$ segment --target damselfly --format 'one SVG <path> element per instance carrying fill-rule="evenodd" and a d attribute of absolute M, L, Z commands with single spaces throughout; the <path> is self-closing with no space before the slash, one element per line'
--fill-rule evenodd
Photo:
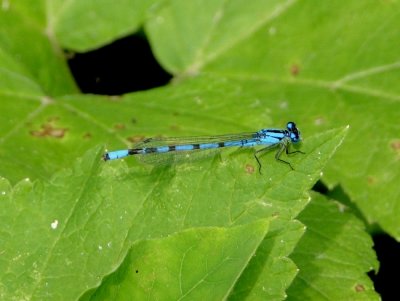
<path fill-rule="evenodd" d="M 108 152 L 103 155 L 104 161 L 122 158 L 133 155 L 143 162 L 156 165 L 165 164 L 171 164 L 196 159 L 203 156 L 207 156 L 211 153 L 225 147 L 245 147 L 266 146 L 263 148 L 259 149 L 254 152 L 254 156 L 258 164 L 260 174 L 261 172 L 261 163 L 259 157 L 264 153 L 274 148 L 278 149 L 275 155 L 275 159 L 288 165 L 293 170 L 292 164 L 280 158 L 284 150 L 287 155 L 297 153 L 304 153 L 298 150 L 290 152 L 289 148 L 292 143 L 296 143 L 301 140 L 300 133 L 294 122 L 288 122 L 285 129 L 262 129 L 256 132 L 210 136 L 187 137 L 167 138 L 149 138 L 135 145 L 134 148 Z"/>

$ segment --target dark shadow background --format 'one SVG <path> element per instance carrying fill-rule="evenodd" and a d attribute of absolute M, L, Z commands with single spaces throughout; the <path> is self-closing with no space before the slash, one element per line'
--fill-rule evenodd
<path fill-rule="evenodd" d="M 99 49 L 85 53 L 68 53 L 67 56 L 72 58 L 67 62 L 71 71 L 82 93 L 87 93 L 105 95 L 120 95 L 126 93 L 149 89 L 165 85 L 171 80 L 172 76 L 160 66 L 154 57 L 149 45 L 143 34 L 137 34 L 116 41 Z"/>

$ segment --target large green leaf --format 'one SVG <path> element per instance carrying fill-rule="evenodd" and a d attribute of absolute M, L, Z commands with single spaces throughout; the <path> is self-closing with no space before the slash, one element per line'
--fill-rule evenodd
<path fill-rule="evenodd" d="M 322 299 L 335 300 L 380 300 L 370 280 L 365 273 L 373 269 L 378 270 L 378 263 L 372 248 L 373 241 L 365 231 L 364 226 L 351 212 L 346 212 L 346 208 L 341 204 L 329 201 L 318 194 L 314 193 L 311 201 L 298 217 L 300 221 L 307 226 L 306 232 L 290 257 L 295 261 L 300 271 L 288 291 L 289 300 L 318 300 Z"/>
<path fill-rule="evenodd" d="M 103 277 L 118 268 L 131 246 L 149 239 L 159 239 L 187 229 L 193 229 L 190 239 L 204 227 L 229 227 L 252 223 L 262 219 L 273 219 L 268 234 L 254 237 L 258 242 L 242 254 L 241 265 L 234 271 L 225 271 L 223 265 L 218 273 L 230 278 L 222 294 L 238 299 L 242 296 L 262 295 L 272 299 L 281 299 L 298 270 L 288 257 L 303 233 L 303 226 L 292 219 L 302 210 L 309 200 L 306 193 L 317 179 L 321 169 L 343 139 L 346 129 L 339 129 L 315 136 L 304 141 L 304 149 L 308 154 L 293 159 L 298 171 L 293 171 L 279 163 L 270 164 L 267 175 L 259 175 L 252 166 L 251 152 L 246 151 L 236 152 L 195 164 L 186 164 L 177 168 L 156 168 L 151 171 L 141 167 L 128 168 L 124 161 L 104 163 L 100 161 L 101 151 L 92 150 L 76 162 L 72 170 L 61 171 L 45 182 L 24 180 L 13 187 L 3 178 L 0 189 L 2 258 L 0 262 L 0 292 L 4 299 L 16 298 L 37 300 L 76 299 L 90 288 L 99 286 Z M 160 262 L 154 261 L 148 268 L 156 269 Z M 256 256 L 249 262 L 249 255 L 256 252 Z M 245 241 L 250 237 L 246 234 L 241 238 Z M 243 275 L 238 279 L 240 271 L 244 269 Z M 226 248 L 233 242 L 226 242 Z"/>
<path fill-rule="evenodd" d="M 352 130 L 346 144 L 326 170 L 324 179 L 330 187 L 340 182 L 353 201 L 358 205 L 370 222 L 377 222 L 400 241 L 400 224 L 399 187 L 394 179 L 400 177 L 398 121 L 400 116 L 399 105 L 400 97 L 397 82 L 400 66 L 399 48 L 400 4 L 396 1 L 338 1 L 322 3 L 318 0 L 298 1 L 254 1 L 226 1 L 214 2 L 200 18 L 195 18 L 204 3 L 200 1 L 183 4 L 181 0 L 176 0 L 156 11 L 146 27 L 157 56 L 166 67 L 178 75 L 204 73 L 238 81 L 241 89 L 247 91 L 271 112 L 271 116 L 281 116 L 290 113 L 300 119 L 306 131 L 317 132 L 339 124 L 350 124 Z M 276 88 L 276 93 L 267 92 L 272 85 Z M 252 115 L 259 115 L 263 112 L 256 111 Z M 275 102 L 263 102 L 267 98 Z M 179 14 L 181 8 L 185 13 Z"/>
<path fill-rule="evenodd" d="M 116 1 L 106 0 L 65 1 L 59 0 L 48 2 L 48 12 L 47 29 L 64 48 L 72 49 L 76 51 L 86 51 L 94 48 L 137 30 L 142 24 L 146 15 L 146 10 L 159 0 L 119 0 L 117 4 Z"/>
<path fill-rule="evenodd" d="M 105 300 L 109 299 L 126 300 L 144 300 L 148 299 L 161 300 L 221 300 L 226 298 L 237 279 L 256 251 L 265 236 L 268 224 L 264 220 L 247 225 L 230 228 L 199 228 L 177 233 L 167 238 L 145 241 L 134 245 L 130 250 L 127 257 L 117 272 L 106 278 L 103 285 L 96 293 L 91 300 Z"/>

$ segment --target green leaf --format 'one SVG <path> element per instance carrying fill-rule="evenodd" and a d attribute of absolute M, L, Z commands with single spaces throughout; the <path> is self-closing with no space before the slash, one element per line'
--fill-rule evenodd
<path fill-rule="evenodd" d="M 250 224 L 229 228 L 197 228 L 177 233 L 166 238 L 144 241 L 133 245 L 120 268 L 114 273 L 105 279 L 102 286 L 90 300 L 116 299 L 120 300 L 127 299 L 142 300 L 149 299 L 164 300 L 168 299 L 173 300 L 221 300 L 228 295 L 235 282 L 254 254 L 267 232 L 269 222 L 261 220 Z"/>
<path fill-rule="evenodd" d="M 86 157 L 76 162 L 74 171 L 68 170 L 60 172 L 47 182 L 41 183 L 37 181 L 33 183 L 28 179 L 22 181 L 13 188 L 2 178 L 0 186 L 1 196 L 1 225 L 0 240 L 2 244 L 2 258 L 0 262 L 1 280 L 0 290 L 2 299 L 37 300 L 74 300 L 87 288 L 98 284 L 102 276 L 115 266 L 128 225 L 124 223 L 118 223 L 116 203 L 105 203 L 98 175 L 99 162 L 92 156 L 98 154 L 98 150 L 89 152 Z"/>
<path fill-rule="evenodd" d="M 400 190 L 395 179 L 400 176 L 400 139 L 397 123 L 400 116 L 398 106 L 400 98 L 397 80 L 399 76 L 400 62 L 398 54 L 400 27 L 399 20 L 400 4 L 396 1 L 364 1 L 328 2 L 321 4 L 318 0 L 302 1 L 252 1 L 250 6 L 246 1 L 225 1 L 213 2 L 201 16 L 197 16 L 203 5 L 202 0 L 185 4 L 178 0 L 153 12 L 154 16 L 147 23 L 146 29 L 158 57 L 165 67 L 178 75 L 205 73 L 230 80 L 238 79 L 240 90 L 250 91 L 252 99 L 259 99 L 275 119 L 289 112 L 300 119 L 305 132 L 316 132 L 349 123 L 352 129 L 345 145 L 325 171 L 324 179 L 331 189 L 341 181 L 345 190 L 362 211 L 370 223 L 376 222 L 400 241 L 400 207 L 396 205 L 399 200 Z"/>
<path fill-rule="evenodd" d="M 266 238 L 260 246 L 255 256 L 248 265 L 238 281 L 229 297 L 229 300 L 253 300 L 260 299 L 271 300 L 283 300 L 286 296 L 286 290 L 295 277 L 298 272 L 298 269 L 294 262 L 288 257 L 292 252 L 304 232 L 304 225 L 297 221 L 288 222 L 283 219 L 278 221 L 272 220 L 271 229 Z"/>
<path fill-rule="evenodd" d="M 328 161 L 346 133 L 346 129 L 338 129 L 305 140 L 304 149 L 308 154 L 292 159 L 297 162 L 298 171 L 293 171 L 277 162 L 270 163 L 268 178 L 255 172 L 254 160 L 249 151 L 240 151 L 194 164 L 185 164 L 176 168 L 156 168 L 151 172 L 142 167 L 128 168 L 123 161 L 102 163 L 99 149 L 90 151 L 75 163 L 73 169 L 61 171 L 45 182 L 24 180 L 12 188 L 4 178 L 1 183 L 0 236 L 4 250 L 0 267 L 1 291 L 5 299 L 13 298 L 38 300 L 51 299 L 75 299 L 91 288 L 99 286 L 103 277 L 117 269 L 131 246 L 144 240 L 162 238 L 187 229 L 203 227 L 229 227 L 252 223 L 260 219 L 274 218 L 271 229 L 257 251 L 255 259 L 249 262 L 232 292 L 232 298 L 242 295 L 260 294 L 280 299 L 296 273 L 296 266 L 287 258 L 302 235 L 303 227 L 293 219 L 309 201 L 306 192 L 318 178 L 321 167 Z M 232 282 L 225 294 L 231 294 Z M 228 275 L 233 279 L 237 279 L 238 275 Z"/>
<path fill-rule="evenodd" d="M 365 232 L 364 225 L 350 212 L 341 204 L 330 201 L 320 195 L 313 193 L 311 203 L 299 214 L 298 219 L 307 226 L 307 230 L 294 251 L 290 256 L 299 267 L 300 271 L 288 291 L 289 300 L 318 300 L 322 299 L 335 300 L 381 300 L 374 290 L 373 284 L 365 273 L 369 271 L 378 269 L 378 263 L 372 247 L 373 243 L 369 235 Z"/>
<path fill-rule="evenodd" d="M 49 5 L 47 29 L 64 48 L 71 49 L 78 51 L 87 51 L 97 47 L 138 30 L 145 18 L 146 10 L 158 1 L 154 0 L 119 0 L 117 6 L 115 2 L 108 0 L 87 0 L 85 1 L 73 1 L 69 2 L 63 1 L 51 1 Z"/>
<path fill-rule="evenodd" d="M 397 108 L 399 97 L 396 83 L 400 66 L 397 55 L 399 3 L 394 1 L 349 1 L 322 4 L 318 1 L 252 1 L 251 5 L 245 1 L 189 1 L 173 0 L 167 2 L 149 1 L 125 1 L 113 6 L 107 1 L 64 2 L 22 1 L 16 3 L 4 2 L 0 15 L 0 93 L 3 114 L 0 118 L 0 141 L 1 173 L 15 183 L 24 177 L 47 178 L 56 170 L 69 166 L 69 162 L 97 143 L 110 141 L 112 135 L 119 137 L 120 142 L 150 134 L 214 134 L 281 126 L 288 120 L 296 120 L 305 136 L 347 124 L 353 128 L 345 145 L 325 171 L 324 179 L 330 187 L 340 183 L 370 223 L 376 222 L 395 237 L 400 238 L 397 202 L 399 191 L 394 179 L 399 176 L 399 138 L 396 126 L 399 115 Z M 195 93 L 189 93 L 194 83 L 181 82 L 164 90 L 148 94 L 151 104 L 135 103 L 135 107 L 127 107 L 126 101 L 113 105 L 105 101 L 94 101 L 92 96 L 80 97 L 59 48 L 64 47 L 74 50 L 90 49 L 135 30 L 143 25 L 161 63 L 178 77 L 190 74 L 208 74 L 205 80 L 200 80 Z M 118 106 L 129 115 L 129 120 L 107 110 Z M 78 103 L 83 97 L 87 102 L 83 111 Z M 174 95 L 170 102 L 165 102 L 164 95 Z M 139 126 L 130 125 L 132 119 L 141 121 Z M 74 100 L 72 105 L 64 103 L 66 97 Z M 221 92 L 210 91 L 213 87 Z M 142 94 L 134 95 L 141 100 Z"/>
<path fill-rule="evenodd" d="M 173 0 L 166 5 L 160 6 L 159 10 L 152 10 L 153 14 L 146 24 L 146 30 L 153 45 L 155 53 L 159 59 L 170 72 L 181 74 L 191 74 L 199 72 L 208 62 L 217 59 L 233 46 L 242 41 L 260 27 L 284 11 L 293 4 L 294 0 L 286 0 L 282 1 L 276 0 L 269 1 L 255 0 L 250 3 L 243 1 L 226 1 L 222 0 L 205 2 L 200 0 L 190 1 Z"/>

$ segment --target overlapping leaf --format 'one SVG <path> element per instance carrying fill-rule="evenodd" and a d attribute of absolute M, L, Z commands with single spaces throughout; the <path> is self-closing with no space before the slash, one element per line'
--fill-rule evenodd
<path fill-rule="evenodd" d="M 374 290 L 370 279 L 364 273 L 379 267 L 372 249 L 372 241 L 365 231 L 364 226 L 354 215 L 346 211 L 346 207 L 341 204 L 330 201 L 314 193 L 312 200 L 299 216 L 299 220 L 307 226 L 307 230 L 291 256 L 299 268 L 300 272 L 288 290 L 289 300 L 316 300 L 320 299 L 343 300 L 381 300 Z"/>

